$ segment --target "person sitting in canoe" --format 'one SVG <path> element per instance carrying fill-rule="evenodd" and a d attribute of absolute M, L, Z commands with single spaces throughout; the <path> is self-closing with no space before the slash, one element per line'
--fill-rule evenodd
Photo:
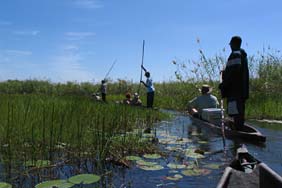
<path fill-rule="evenodd" d="M 138 93 L 134 93 L 134 96 L 131 102 L 131 105 L 136 106 L 141 106 L 142 104 L 142 102 L 140 98 Z"/>
<path fill-rule="evenodd" d="M 123 101 L 122 103 L 125 104 L 130 105 L 131 103 L 131 94 L 130 93 L 126 93 L 125 97 L 126 97 Z"/>
<path fill-rule="evenodd" d="M 193 115 L 194 117 L 201 118 L 202 109 L 209 108 L 217 108 L 219 104 L 219 103 L 216 97 L 211 94 L 212 90 L 212 89 L 209 85 L 205 84 L 206 85 L 202 85 L 201 92 L 201 96 L 196 97 L 190 101 L 189 100 L 188 106 L 188 110 L 189 114 Z"/>

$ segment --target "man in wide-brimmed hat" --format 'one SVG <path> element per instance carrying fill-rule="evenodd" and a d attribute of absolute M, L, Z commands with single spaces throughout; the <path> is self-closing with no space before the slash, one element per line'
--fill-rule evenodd
<path fill-rule="evenodd" d="M 201 87 L 200 91 L 202 95 L 195 98 L 188 102 L 188 112 L 195 117 L 201 117 L 202 109 L 207 108 L 218 108 L 216 107 L 220 104 L 219 103 L 216 97 L 212 95 L 211 96 L 212 89 L 209 85 L 205 84 Z"/>

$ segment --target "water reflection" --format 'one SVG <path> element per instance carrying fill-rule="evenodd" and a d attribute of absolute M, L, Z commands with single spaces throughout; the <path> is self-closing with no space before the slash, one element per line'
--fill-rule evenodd
<path fill-rule="evenodd" d="M 114 166 L 111 164 L 104 164 L 98 167 L 96 162 L 90 159 L 67 161 L 57 161 L 61 164 L 53 168 L 38 170 L 40 171 L 26 171 L 26 169 L 16 168 L 23 171 L 15 171 L 12 167 L 17 165 L 8 160 L 0 164 L 1 181 L 13 181 L 17 187 L 29 188 L 44 180 L 55 179 L 66 179 L 75 174 L 82 173 L 92 173 L 101 175 L 101 181 L 93 185 L 79 187 L 121 187 L 127 188 L 132 187 L 136 188 L 171 187 L 187 188 L 212 187 L 216 186 L 222 174 L 224 169 L 234 157 L 237 149 L 243 142 L 239 140 L 226 140 L 227 153 L 223 153 L 223 146 L 222 137 L 214 134 L 207 130 L 194 125 L 188 117 L 181 114 L 175 114 L 174 119 L 168 122 L 166 121 L 155 124 L 154 133 L 159 141 L 158 145 L 163 153 L 162 157 L 157 159 L 147 159 L 143 158 L 144 161 L 155 163 L 164 168 L 160 170 L 147 171 L 139 168 L 136 162 L 132 161 L 129 169 L 122 166 Z M 267 129 L 265 127 L 257 129 L 267 136 L 267 141 L 265 147 L 246 143 L 250 153 L 260 160 L 264 162 L 279 174 L 282 174 L 282 149 L 281 145 L 282 139 L 282 132 L 277 129 Z M 189 168 L 201 169 L 189 172 Z M 182 178 L 176 178 L 182 176 Z"/>

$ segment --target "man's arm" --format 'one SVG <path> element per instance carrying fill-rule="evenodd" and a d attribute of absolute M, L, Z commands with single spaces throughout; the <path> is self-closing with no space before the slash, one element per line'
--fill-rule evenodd
<path fill-rule="evenodd" d="M 143 65 L 141 65 L 141 67 L 146 73 L 147 71 Z"/>
<path fill-rule="evenodd" d="M 141 80 L 140 83 L 142 83 L 145 87 L 149 87 L 148 86 L 145 82 Z"/>

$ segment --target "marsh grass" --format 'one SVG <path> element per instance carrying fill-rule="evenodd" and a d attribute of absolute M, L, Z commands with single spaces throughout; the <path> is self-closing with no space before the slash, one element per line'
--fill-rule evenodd
<path fill-rule="evenodd" d="M 113 103 L 109 104 L 94 102 L 89 98 L 78 96 L 69 96 L 59 97 L 43 95 L 36 95 L 2 94 L 0 97 L 0 137 L 1 163 L 7 168 L 6 172 L 14 171 L 18 172 L 28 170 L 24 165 L 30 161 L 35 164 L 36 161 L 41 160 L 50 161 L 50 165 L 55 165 L 59 162 L 77 159 L 91 159 L 96 164 L 101 166 L 105 163 L 107 158 L 117 161 L 127 154 L 132 152 L 139 153 L 152 150 L 153 145 L 149 142 L 142 141 L 142 130 L 152 125 L 155 122 L 167 116 L 158 111 L 139 108 L 133 108 L 129 106 L 119 105 Z M 132 133 L 135 128 L 141 129 L 137 135 Z M 6 173 L 11 175 L 12 173 Z"/>

